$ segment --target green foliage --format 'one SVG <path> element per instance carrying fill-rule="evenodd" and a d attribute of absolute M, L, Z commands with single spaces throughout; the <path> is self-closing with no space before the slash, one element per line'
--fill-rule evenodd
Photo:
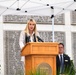
<path fill-rule="evenodd" d="M 34 71 L 30 71 L 29 74 L 30 75 L 46 75 L 48 74 L 44 71 L 36 70 L 32 70 Z"/>
<path fill-rule="evenodd" d="M 59 70 L 58 70 L 56 75 L 75 75 L 76 74 L 76 70 L 74 66 L 72 59 L 71 61 L 71 66 L 67 66 L 65 69 L 63 74 L 59 74 Z M 47 72 L 43 70 L 38 70 L 40 69 L 36 70 L 37 69 L 33 70 L 30 70 L 27 75 L 48 75 L 48 73 Z M 19 71 L 18 75 L 24 75 L 23 72 Z"/>
<path fill-rule="evenodd" d="M 67 75 L 75 75 L 76 74 L 76 70 L 74 66 L 72 59 L 71 61 L 71 66 L 67 66 L 64 70 L 64 73 L 62 74 Z M 58 70 L 57 75 L 60 75 L 59 72 L 61 70 Z"/>

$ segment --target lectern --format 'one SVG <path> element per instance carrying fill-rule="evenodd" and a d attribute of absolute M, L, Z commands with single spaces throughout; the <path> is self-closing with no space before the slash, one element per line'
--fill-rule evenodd
<path fill-rule="evenodd" d="M 50 42 L 29 42 L 31 43 L 27 43 L 25 47 L 21 50 L 21 56 L 25 56 L 25 67 L 24 65 L 25 69 L 25 72 L 26 70 L 25 74 L 28 75 L 28 73 L 26 73 L 33 69 L 40 69 L 38 70 L 43 71 L 47 73 L 47 75 L 56 75 L 56 56 L 58 53 L 58 43 L 54 42 L 56 43 Z"/>

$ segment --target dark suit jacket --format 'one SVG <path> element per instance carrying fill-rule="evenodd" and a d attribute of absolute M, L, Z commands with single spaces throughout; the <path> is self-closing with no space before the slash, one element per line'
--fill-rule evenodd
<path fill-rule="evenodd" d="M 34 33 L 33 35 L 34 39 L 33 37 L 33 42 L 36 42 L 36 36 L 38 40 L 38 42 L 43 42 L 43 41 L 40 37 L 35 35 Z M 31 42 L 30 41 L 30 36 L 27 36 L 27 33 L 25 33 L 25 43 Z"/>
<path fill-rule="evenodd" d="M 70 57 L 68 55 L 64 54 L 63 53 L 64 63 L 64 69 L 68 68 L 70 65 Z M 60 72 L 60 62 L 58 54 L 56 57 L 56 65 L 57 73 Z"/>

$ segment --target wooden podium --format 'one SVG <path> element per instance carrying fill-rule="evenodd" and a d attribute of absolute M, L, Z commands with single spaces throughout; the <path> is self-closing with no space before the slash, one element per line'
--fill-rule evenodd
<path fill-rule="evenodd" d="M 31 42 L 29 43 L 23 48 L 21 52 L 21 56 L 25 56 L 25 72 L 26 70 L 25 74 L 28 75 L 27 72 L 33 69 L 38 69 L 39 67 L 40 70 L 45 69 L 43 70 L 48 72 L 47 75 L 56 75 L 56 56 L 58 53 L 58 43 L 46 42 Z"/>

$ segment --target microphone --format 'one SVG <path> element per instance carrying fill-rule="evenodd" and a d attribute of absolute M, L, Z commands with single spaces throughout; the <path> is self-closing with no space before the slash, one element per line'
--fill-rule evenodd
<path fill-rule="evenodd" d="M 38 36 L 37 35 L 38 41 L 43 42 L 45 42 Z"/>

